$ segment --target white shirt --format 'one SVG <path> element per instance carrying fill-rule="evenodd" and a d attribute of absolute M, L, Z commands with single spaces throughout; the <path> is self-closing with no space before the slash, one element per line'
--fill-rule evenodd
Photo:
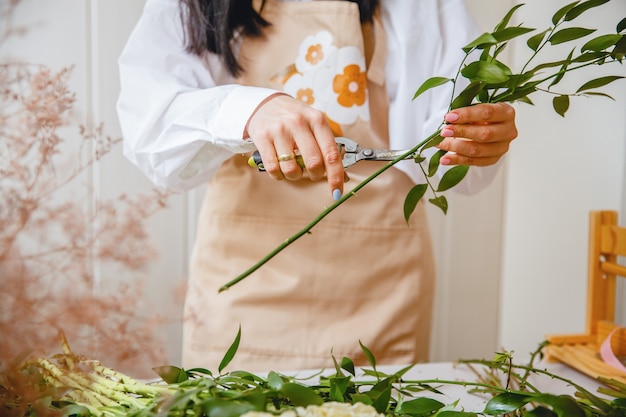
<path fill-rule="evenodd" d="M 252 141 L 241 138 L 245 125 L 255 108 L 268 96 L 277 91 L 269 89 L 237 85 L 216 56 L 211 54 L 202 59 L 185 51 L 178 0 L 147 0 L 144 10 L 119 59 L 121 90 L 117 107 L 122 130 L 125 156 L 136 165 L 158 186 L 175 190 L 187 190 L 204 183 L 214 175 L 224 161 L 236 153 L 245 153 L 256 149 Z M 381 15 L 387 35 L 388 51 L 386 66 L 386 85 L 390 102 L 389 123 L 390 147 L 394 149 L 409 149 L 434 132 L 439 126 L 450 102 L 452 85 L 438 87 L 413 100 L 414 93 L 423 82 L 432 76 L 454 77 L 464 54 L 461 49 L 479 33 L 463 0 L 381 0 Z M 465 192 L 475 192 L 487 185 L 501 163 L 485 168 L 472 167 L 467 177 L 454 189 Z M 421 169 L 411 161 L 404 161 L 395 165 L 416 182 L 424 182 Z"/>

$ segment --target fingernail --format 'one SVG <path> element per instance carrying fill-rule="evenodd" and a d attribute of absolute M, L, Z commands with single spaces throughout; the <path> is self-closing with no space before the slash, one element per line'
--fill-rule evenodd
<path fill-rule="evenodd" d="M 439 162 L 440 162 L 441 165 L 450 165 L 450 159 L 444 156 L 444 157 L 441 158 Z"/>
<path fill-rule="evenodd" d="M 440 135 L 443 137 L 453 137 L 454 135 L 454 131 L 451 129 L 446 128 L 442 130 Z"/>
<path fill-rule="evenodd" d="M 334 191 L 333 189 L 333 198 L 336 202 L 337 201 L 341 198 L 342 194 L 340 190 L 339 189 L 335 189 Z"/>
<path fill-rule="evenodd" d="M 455 122 L 459 120 L 459 115 L 455 113 L 448 113 L 444 116 L 444 120 L 447 122 Z"/>

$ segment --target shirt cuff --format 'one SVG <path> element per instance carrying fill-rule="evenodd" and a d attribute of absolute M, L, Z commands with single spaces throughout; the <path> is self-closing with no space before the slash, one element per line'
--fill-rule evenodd
<path fill-rule="evenodd" d="M 243 139 L 243 133 L 250 117 L 257 108 L 266 98 L 279 92 L 273 89 L 247 86 L 242 86 L 236 85 L 229 94 L 220 107 L 218 116 L 215 120 L 215 131 L 220 132 L 219 138 L 236 138 Z"/>

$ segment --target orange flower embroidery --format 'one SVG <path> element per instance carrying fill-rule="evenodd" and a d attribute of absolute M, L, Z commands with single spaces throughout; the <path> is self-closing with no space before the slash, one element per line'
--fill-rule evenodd
<path fill-rule="evenodd" d="M 296 94 L 296 98 L 301 101 L 308 105 L 313 105 L 315 101 L 314 93 L 312 89 L 310 88 L 302 88 L 298 90 Z"/>
<path fill-rule="evenodd" d="M 335 76 L 333 82 L 333 91 L 338 94 L 337 100 L 339 104 L 345 107 L 350 107 L 355 105 L 360 106 L 364 104 L 366 99 L 366 86 L 367 80 L 365 72 L 361 72 L 358 65 L 353 64 L 345 67 L 343 73 Z"/>
<path fill-rule="evenodd" d="M 307 53 L 305 59 L 309 64 L 314 65 L 320 62 L 324 57 L 323 47 L 322 45 L 318 43 L 319 44 L 312 45 L 308 48 Z"/>

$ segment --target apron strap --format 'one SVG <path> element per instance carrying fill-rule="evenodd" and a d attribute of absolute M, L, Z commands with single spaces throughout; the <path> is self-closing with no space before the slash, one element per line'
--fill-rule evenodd
<path fill-rule="evenodd" d="M 367 76 L 370 81 L 378 85 L 383 85 L 385 81 L 385 66 L 387 55 L 387 43 L 386 34 L 378 11 L 376 12 L 373 18 L 373 29 L 371 25 L 364 25 L 364 37 L 365 41 L 366 57 L 371 55 L 371 59 L 369 62 Z M 367 45 L 369 44 L 373 44 L 373 51 L 369 55 Z M 369 40 L 374 40 L 370 43 Z"/>

